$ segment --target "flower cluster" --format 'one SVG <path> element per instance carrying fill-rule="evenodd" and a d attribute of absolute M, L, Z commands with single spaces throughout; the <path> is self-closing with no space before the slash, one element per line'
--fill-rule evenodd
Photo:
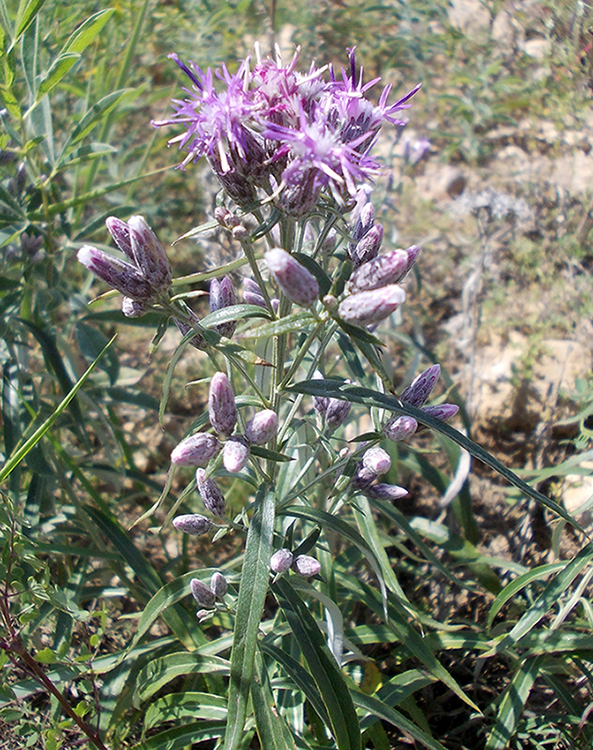
<path fill-rule="evenodd" d="M 234 75 L 224 66 L 214 74 L 211 69 L 204 71 L 192 62 L 184 64 L 175 53 L 170 55 L 189 78 L 192 88 L 185 89 L 188 98 L 174 101 L 175 113 L 171 118 L 152 123 L 156 126 L 183 124 L 186 131 L 170 140 L 189 152 L 182 166 L 205 155 L 228 195 L 240 206 L 249 207 L 256 202 L 258 188 L 278 197 L 278 204 L 287 214 L 297 218 L 308 214 L 324 190 L 340 205 L 350 204 L 361 184 L 373 180 L 380 166 L 369 154 L 384 121 L 401 127 L 406 124 L 397 114 L 410 106 L 408 102 L 419 86 L 394 103 L 386 103 L 392 86 L 383 89 L 377 104 L 373 104 L 365 94 L 379 79 L 364 83 L 362 67 L 357 73 L 354 48 L 349 52 L 349 67 L 337 77 L 331 67 L 317 68 L 312 65 L 307 73 L 296 72 L 298 52 L 287 66 L 271 59 L 259 60 L 251 69 L 251 59 L 247 56 Z"/>

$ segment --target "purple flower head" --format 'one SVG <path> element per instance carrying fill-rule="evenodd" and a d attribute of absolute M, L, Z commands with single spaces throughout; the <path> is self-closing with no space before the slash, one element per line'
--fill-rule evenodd
<path fill-rule="evenodd" d="M 213 593 L 217 599 L 222 599 L 226 593 L 228 589 L 228 584 L 227 580 L 221 572 L 217 571 L 211 576 L 210 582 L 210 588 Z"/>
<path fill-rule="evenodd" d="M 205 433 L 197 433 L 182 440 L 171 453 L 171 463 L 181 466 L 198 467 L 207 465 L 208 462 L 218 454 L 221 448 L 221 444 L 215 436 Z"/>
<path fill-rule="evenodd" d="M 155 299 L 155 291 L 151 285 L 135 266 L 89 245 L 83 245 L 77 254 L 79 262 L 112 287 L 128 297 L 138 302 L 151 304 Z"/>
<path fill-rule="evenodd" d="M 401 400 L 406 403 L 416 407 L 421 407 L 428 399 L 440 375 L 440 366 L 436 364 L 419 374 L 401 394 Z"/>
<path fill-rule="evenodd" d="M 398 500 L 408 495 L 409 493 L 406 489 L 395 485 L 381 483 L 377 483 L 370 486 L 364 490 L 364 494 L 371 499 L 393 501 Z"/>
<path fill-rule="evenodd" d="M 303 577 L 310 578 L 318 575 L 321 569 L 321 564 L 313 557 L 306 555 L 299 555 L 293 561 L 292 566 L 297 574 Z"/>
<path fill-rule="evenodd" d="M 210 311 L 213 312 L 236 304 L 236 298 L 234 288 L 231 279 L 224 275 L 221 280 L 214 278 L 211 280 L 209 292 L 210 296 Z M 215 326 L 214 329 L 223 336 L 230 338 L 233 334 L 237 325 L 236 321 L 229 321 Z"/>
<path fill-rule="evenodd" d="M 376 446 L 369 449 L 363 454 L 362 461 L 363 467 L 374 474 L 376 476 L 380 476 L 387 473 L 391 467 L 391 459 L 388 453 L 378 446 Z"/>
<path fill-rule="evenodd" d="M 224 495 L 212 479 L 206 479 L 204 469 L 198 468 L 196 471 L 196 480 L 200 496 L 206 509 L 214 515 L 220 517 L 224 515 L 226 505 Z"/>
<path fill-rule="evenodd" d="M 434 405 L 423 407 L 422 411 L 437 419 L 444 421 L 448 420 L 455 416 L 459 410 L 458 405 L 442 403 L 442 404 Z"/>
<path fill-rule="evenodd" d="M 348 284 L 348 291 L 352 293 L 377 289 L 387 285 L 399 282 L 408 270 L 408 254 L 405 250 L 397 249 L 388 252 L 360 265 L 352 275 Z"/>
<path fill-rule="evenodd" d="M 210 423 L 217 433 L 227 437 L 233 433 L 237 420 L 237 412 L 234 393 L 226 375 L 222 372 L 216 372 L 213 377 L 210 384 L 208 404 Z"/>
<path fill-rule="evenodd" d="M 357 293 L 345 298 L 338 307 L 338 313 L 346 322 L 361 326 L 371 325 L 377 323 L 391 315 L 405 300 L 405 291 L 393 283 L 379 289 Z"/>
<path fill-rule="evenodd" d="M 172 522 L 174 527 L 181 532 L 194 536 L 199 536 L 209 532 L 213 528 L 214 524 L 206 517 L 198 514 L 186 514 L 175 517 Z"/>
<path fill-rule="evenodd" d="M 240 471 L 247 465 L 250 454 L 250 446 L 245 437 L 239 435 L 231 438 L 224 443 L 222 452 L 224 468 L 231 473 L 236 473 Z"/>
<path fill-rule="evenodd" d="M 319 295 L 319 285 L 316 278 L 309 271 L 287 252 L 279 248 L 275 248 L 265 253 L 264 257 L 271 272 L 283 292 L 291 301 L 304 307 L 310 307 L 317 299 Z"/>
<path fill-rule="evenodd" d="M 416 431 L 418 427 L 418 423 L 414 418 L 407 416 L 401 416 L 390 419 L 383 427 L 383 435 L 394 442 L 402 441 L 412 436 Z"/>
<path fill-rule="evenodd" d="M 269 409 L 258 412 L 246 425 L 245 436 L 248 442 L 254 445 L 263 445 L 268 442 L 276 435 L 278 427 L 278 416 L 274 411 Z"/>
<path fill-rule="evenodd" d="M 274 553 L 271 557 L 270 562 L 270 569 L 275 574 L 288 572 L 293 562 L 293 555 L 291 551 L 285 548 L 282 548 Z"/>
<path fill-rule="evenodd" d="M 195 600 L 200 607 L 211 608 L 214 606 L 216 598 L 215 593 L 205 584 L 198 579 L 191 579 L 190 584 L 190 590 Z"/>

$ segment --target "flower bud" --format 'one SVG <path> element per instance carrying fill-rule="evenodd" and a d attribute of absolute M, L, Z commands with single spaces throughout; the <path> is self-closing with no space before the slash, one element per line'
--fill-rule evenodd
<path fill-rule="evenodd" d="M 278 418 L 276 413 L 272 410 L 263 410 L 255 415 L 246 425 L 245 436 L 249 443 L 256 445 L 263 445 L 272 439 L 276 434 L 278 427 Z"/>
<path fill-rule="evenodd" d="M 213 312 L 236 304 L 236 298 L 232 282 L 230 278 L 225 276 L 220 280 L 216 278 L 211 280 L 209 294 L 210 292 L 210 311 Z M 229 321 L 214 326 L 214 329 L 223 336 L 230 338 L 233 334 L 237 325 L 236 321 Z"/>
<path fill-rule="evenodd" d="M 130 264 L 89 245 L 84 245 L 78 250 L 77 257 L 79 262 L 110 286 L 119 291 L 125 296 L 129 297 L 139 302 L 149 303 L 154 300 L 155 292 L 151 285 L 138 269 Z"/>
<path fill-rule="evenodd" d="M 231 473 L 236 473 L 240 471 L 247 465 L 250 454 L 250 449 L 249 444 L 243 436 L 236 436 L 231 438 L 224 443 L 222 451 L 224 468 Z"/>
<path fill-rule="evenodd" d="M 353 274 L 348 284 L 348 292 L 353 293 L 372 290 L 396 283 L 401 280 L 407 271 L 408 265 L 408 255 L 405 250 L 397 249 L 383 254 L 361 265 Z"/>
<path fill-rule="evenodd" d="M 135 318 L 143 316 L 147 311 L 146 305 L 129 297 L 123 297 L 121 306 L 122 312 L 126 317 Z"/>
<path fill-rule="evenodd" d="M 171 462 L 176 465 L 193 467 L 204 466 L 213 458 L 217 455 L 221 448 L 219 440 L 213 435 L 205 433 L 197 433 L 182 440 L 174 449 L 171 454 Z"/>
<path fill-rule="evenodd" d="M 415 264 L 420 253 L 421 249 L 419 246 L 414 245 L 407 248 L 406 251 L 408 255 L 408 264 L 404 276 L 407 275 L 412 268 Z"/>
<path fill-rule="evenodd" d="M 342 425 L 349 413 L 352 405 L 351 402 L 339 399 L 329 398 L 325 415 L 325 423 L 328 429 L 332 432 Z"/>
<path fill-rule="evenodd" d="M 304 307 L 309 307 L 317 300 L 319 293 L 319 286 L 315 277 L 302 265 L 287 252 L 278 247 L 264 254 L 267 265 L 283 292 L 291 301 Z"/>
<path fill-rule="evenodd" d="M 379 289 L 353 294 L 341 302 L 338 308 L 338 314 L 345 322 L 361 326 L 365 326 L 380 322 L 394 312 L 405 300 L 405 291 L 397 285 L 389 285 Z"/>
<path fill-rule="evenodd" d="M 370 486 L 364 490 L 364 494 L 371 499 L 394 501 L 401 499 L 409 494 L 406 489 L 395 485 L 378 483 Z"/>
<path fill-rule="evenodd" d="M 204 469 L 198 468 L 196 471 L 196 479 L 200 496 L 206 509 L 214 515 L 221 517 L 224 515 L 226 505 L 224 496 L 216 484 L 213 479 L 206 479 Z"/>
<path fill-rule="evenodd" d="M 130 230 L 128 225 L 125 221 L 113 216 L 107 218 L 105 224 L 112 238 L 118 247 L 131 261 L 136 262 L 133 254 L 130 236 Z"/>
<path fill-rule="evenodd" d="M 358 218 L 355 222 L 352 234 L 353 246 L 367 234 L 374 224 L 374 220 L 375 216 L 373 204 L 369 201 L 362 206 L 358 214 Z"/>
<path fill-rule="evenodd" d="M 416 407 L 421 407 L 426 401 L 430 395 L 440 375 L 440 366 L 436 364 L 419 374 L 401 394 L 401 401 Z"/>
<path fill-rule="evenodd" d="M 364 490 L 376 479 L 378 475 L 363 466 L 362 463 L 359 463 L 356 471 L 351 481 L 352 488 L 356 490 Z"/>
<path fill-rule="evenodd" d="M 212 576 L 210 582 L 210 588 L 212 592 L 213 592 L 217 599 L 222 599 L 226 593 L 228 589 L 228 582 L 221 572 L 216 571 Z"/>
<path fill-rule="evenodd" d="M 457 414 L 460 408 L 456 405 L 443 403 L 441 404 L 423 407 L 421 410 L 433 417 L 442 421 L 447 421 Z"/>
<path fill-rule="evenodd" d="M 290 568 L 293 562 L 293 555 L 291 551 L 285 548 L 282 548 L 274 553 L 271 557 L 270 562 L 270 568 L 273 573 L 278 574 L 287 572 Z"/>
<path fill-rule="evenodd" d="M 128 222 L 132 251 L 137 267 L 154 289 L 161 293 L 168 290 L 171 284 L 172 277 L 170 264 L 164 248 L 146 221 L 143 216 L 131 216 Z"/>
<path fill-rule="evenodd" d="M 362 238 L 356 245 L 353 253 L 352 262 L 356 268 L 371 260 L 377 256 L 382 243 L 384 232 L 383 224 L 375 224 Z"/>
<path fill-rule="evenodd" d="M 259 286 L 252 278 L 245 278 L 243 281 L 243 285 L 244 289 L 243 296 L 245 303 L 260 306 L 266 308 L 266 303 Z"/>
<path fill-rule="evenodd" d="M 213 377 L 210 384 L 208 405 L 210 422 L 216 432 L 227 437 L 231 435 L 234 430 L 237 420 L 237 412 L 234 393 L 226 375 L 222 372 L 217 372 Z"/>
<path fill-rule="evenodd" d="M 190 339 L 190 344 L 199 350 L 203 350 L 207 348 L 205 340 L 200 333 L 196 333 L 195 336 Z M 192 328 L 189 324 L 184 321 L 174 317 L 175 325 L 184 337 Z M 188 313 L 191 319 L 198 323 L 199 323 L 199 319 L 192 311 L 188 309 Z"/>
<path fill-rule="evenodd" d="M 327 408 L 330 399 L 326 397 L 313 396 L 313 406 L 315 411 L 320 417 L 324 417 L 327 410 Z M 324 378 L 322 374 L 318 369 L 313 374 L 313 379 L 319 380 L 323 380 Z"/>
<path fill-rule="evenodd" d="M 292 567 L 298 575 L 308 578 L 318 575 L 321 569 L 321 564 L 313 557 L 306 555 L 299 555 L 294 560 Z"/>
<path fill-rule="evenodd" d="M 402 441 L 412 436 L 416 431 L 418 427 L 418 423 L 414 418 L 407 416 L 401 416 L 390 419 L 383 427 L 382 432 L 385 437 L 395 442 Z"/>
<path fill-rule="evenodd" d="M 199 536 L 209 532 L 213 528 L 214 524 L 206 517 L 198 514 L 186 514 L 175 517 L 172 522 L 174 527 L 181 532 L 194 536 Z"/>
<path fill-rule="evenodd" d="M 211 608 L 214 606 L 216 598 L 211 589 L 198 579 L 191 579 L 190 584 L 191 593 L 199 606 L 205 608 Z"/>
<path fill-rule="evenodd" d="M 378 446 L 376 446 L 367 450 L 363 455 L 362 460 L 362 464 L 364 468 L 371 472 L 376 476 L 380 476 L 387 473 L 391 467 L 391 458 L 387 452 Z"/>

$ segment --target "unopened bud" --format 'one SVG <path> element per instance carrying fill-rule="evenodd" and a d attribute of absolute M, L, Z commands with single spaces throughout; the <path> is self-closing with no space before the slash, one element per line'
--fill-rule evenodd
<path fill-rule="evenodd" d="M 409 494 L 407 489 L 394 485 L 378 483 L 370 486 L 364 490 L 364 494 L 371 499 L 393 501 L 401 499 Z"/>
<path fill-rule="evenodd" d="M 333 432 L 340 426 L 341 426 L 347 417 L 351 409 L 352 403 L 341 399 L 329 398 L 325 414 L 325 423 L 329 430 Z"/>
<path fill-rule="evenodd" d="M 237 226 L 233 227 L 232 231 L 232 235 L 234 239 L 240 240 L 244 238 L 248 235 L 248 230 L 243 224 L 238 224 Z"/>
<path fill-rule="evenodd" d="M 380 476 L 389 472 L 391 465 L 391 458 L 387 452 L 378 446 L 376 446 L 369 449 L 363 454 L 362 461 L 363 467 L 374 474 L 376 476 Z"/>
<path fill-rule="evenodd" d="M 118 247 L 131 261 L 136 262 L 133 254 L 130 236 L 130 230 L 128 224 L 124 221 L 114 216 L 107 218 L 105 224 L 112 238 Z"/>
<path fill-rule="evenodd" d="M 186 438 L 175 447 L 171 454 L 171 462 L 176 465 L 194 467 L 204 466 L 213 458 L 217 455 L 221 448 L 219 440 L 213 435 L 205 433 L 197 433 Z"/>
<path fill-rule="evenodd" d="M 430 395 L 440 375 L 440 366 L 436 364 L 419 374 L 401 394 L 401 401 L 416 407 L 421 407 L 426 401 Z"/>
<path fill-rule="evenodd" d="M 433 417 L 442 421 L 447 421 L 457 414 L 460 408 L 456 405 L 443 403 L 443 404 L 429 406 L 421 408 L 423 411 Z"/>
<path fill-rule="evenodd" d="M 421 250 L 419 246 L 414 245 L 407 248 L 406 252 L 408 255 L 408 264 L 404 276 L 408 274 L 416 262 Z"/>
<path fill-rule="evenodd" d="M 216 484 L 213 479 L 206 479 L 204 469 L 198 468 L 196 472 L 196 479 L 200 496 L 206 509 L 214 515 L 220 517 L 224 515 L 226 505 L 224 496 Z"/>
<path fill-rule="evenodd" d="M 272 555 L 270 561 L 270 568 L 273 573 L 278 574 L 287 572 L 290 568 L 293 562 L 293 555 L 291 551 L 283 547 Z"/>
<path fill-rule="evenodd" d="M 321 569 L 321 564 L 314 558 L 307 555 L 299 555 L 294 560 L 292 567 L 298 575 L 308 578 L 318 575 Z"/>
<path fill-rule="evenodd" d="M 128 222 L 132 252 L 138 268 L 156 291 L 161 292 L 168 290 L 171 284 L 172 277 L 170 264 L 164 248 L 151 228 L 142 216 L 131 216 Z"/>
<path fill-rule="evenodd" d="M 130 264 L 89 245 L 83 245 L 77 253 L 78 261 L 110 286 L 119 291 L 124 295 L 140 302 L 150 303 L 154 300 L 155 292 L 153 288 L 139 270 Z"/>
<path fill-rule="evenodd" d="M 263 445 L 272 439 L 276 434 L 278 427 L 278 418 L 276 413 L 272 410 L 263 410 L 255 415 L 246 425 L 245 436 L 249 443 L 256 445 Z"/>
<path fill-rule="evenodd" d="M 190 340 L 191 345 L 200 350 L 206 349 L 206 341 L 200 333 L 196 333 Z M 192 328 L 188 323 L 177 318 L 173 318 L 178 329 L 181 333 L 184 336 L 189 333 Z M 198 317 L 190 310 L 187 311 L 191 319 L 197 323 L 199 323 Z"/>
<path fill-rule="evenodd" d="M 355 223 L 352 233 L 353 244 L 357 243 L 372 227 L 374 223 L 374 218 L 375 216 L 373 204 L 369 201 L 362 206 L 359 212 L 358 218 Z"/>
<path fill-rule="evenodd" d="M 401 416 L 390 419 L 383 427 L 382 432 L 385 437 L 395 442 L 402 441 L 412 436 L 416 431 L 418 427 L 418 423 L 414 418 L 407 416 Z"/>
<path fill-rule="evenodd" d="M 249 444 L 243 436 L 236 436 L 231 438 L 224 443 L 222 452 L 224 468 L 231 473 L 236 473 L 240 471 L 247 465 L 250 454 L 250 449 Z"/>
<path fill-rule="evenodd" d="M 146 313 L 148 309 L 146 305 L 129 297 L 123 297 L 121 306 L 122 312 L 126 317 L 133 318 L 141 317 Z"/>
<path fill-rule="evenodd" d="M 237 420 L 237 412 L 234 393 L 226 375 L 222 372 L 217 372 L 213 377 L 210 384 L 208 405 L 210 422 L 216 432 L 227 437 L 231 435 L 234 430 Z"/>
<path fill-rule="evenodd" d="M 316 278 L 302 265 L 287 252 L 278 247 L 264 254 L 267 265 L 283 292 L 291 301 L 304 307 L 310 307 L 317 299 L 319 295 L 319 286 Z"/>
<path fill-rule="evenodd" d="M 191 579 L 190 584 L 191 592 L 195 600 L 200 607 L 211 608 L 215 605 L 216 596 L 215 595 L 208 586 L 198 579 Z"/>
<path fill-rule="evenodd" d="M 209 292 L 210 296 L 210 311 L 213 312 L 234 305 L 236 300 L 233 284 L 230 278 L 224 276 L 221 280 L 215 278 L 211 280 Z M 230 338 L 234 332 L 237 324 L 235 320 L 219 324 L 213 327 L 221 335 Z"/>
<path fill-rule="evenodd" d="M 378 475 L 366 468 L 361 464 L 359 464 L 355 473 L 351 481 L 351 486 L 356 490 L 364 490 L 376 479 Z"/>
<path fill-rule="evenodd" d="M 329 398 L 325 397 L 313 396 L 313 404 L 315 412 L 324 418 L 329 402 Z M 313 379 L 320 380 L 324 379 L 322 374 L 320 371 L 316 370 L 313 375 Z"/>
<path fill-rule="evenodd" d="M 217 599 L 222 599 L 226 593 L 228 589 L 228 583 L 225 577 L 221 573 L 217 571 L 212 576 L 210 582 L 210 589 L 214 594 Z"/>
<path fill-rule="evenodd" d="M 394 312 L 405 300 L 405 291 L 397 285 L 389 285 L 379 289 L 358 293 L 348 297 L 339 304 L 338 315 L 346 322 L 361 326 L 365 326 L 380 322 Z"/>
<path fill-rule="evenodd" d="M 407 271 L 408 265 L 408 255 L 405 250 L 397 249 L 383 254 L 361 265 L 353 274 L 348 285 L 348 290 L 353 293 L 372 290 L 396 283 L 401 280 Z"/>
<path fill-rule="evenodd" d="M 260 306 L 265 308 L 266 304 L 265 299 L 258 284 L 252 279 L 246 277 L 243 281 L 243 285 L 244 291 L 243 296 L 245 303 Z"/>
<path fill-rule="evenodd" d="M 181 532 L 194 536 L 199 536 L 209 532 L 213 528 L 214 524 L 206 517 L 198 514 L 186 514 L 175 517 L 172 522 L 174 527 Z"/>
<path fill-rule="evenodd" d="M 355 268 L 360 266 L 376 257 L 381 246 L 384 234 L 383 224 L 375 224 L 362 238 L 356 245 L 354 251 L 352 259 Z"/>

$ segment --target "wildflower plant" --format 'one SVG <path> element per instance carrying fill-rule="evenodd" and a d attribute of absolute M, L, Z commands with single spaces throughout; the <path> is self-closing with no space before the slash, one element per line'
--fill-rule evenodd
<path fill-rule="evenodd" d="M 406 300 L 406 278 L 421 254 L 418 245 L 382 252 L 383 226 L 375 220 L 371 189 L 382 168 L 372 152 L 382 128 L 404 128 L 402 117 L 419 85 L 391 104 L 391 86 L 385 87 L 374 104 L 369 93 L 379 80 L 366 81 L 351 49 L 346 69 L 312 66 L 300 73 L 297 53 L 289 63 L 262 57 L 256 52 L 231 73 L 225 66 L 215 72 L 170 54 L 187 78 L 183 98 L 174 99 L 174 115 L 152 124 L 172 129 L 169 144 L 182 150 L 181 169 L 205 157 L 220 183 L 213 220 L 184 234 L 183 239 L 198 237 L 216 225 L 237 248 L 237 259 L 208 273 L 210 313 L 201 319 L 189 305 L 192 293 L 173 277 L 165 249 L 142 217 L 107 220 L 107 228 L 124 259 L 87 245 L 77 253 L 81 264 L 123 295 L 123 315 L 137 318 L 152 310 L 175 322 L 183 338 L 166 376 L 163 409 L 174 366 L 186 345 L 202 350 L 212 364 L 207 409 L 171 453 L 171 471 L 188 472 L 188 487 L 169 514 L 177 533 L 216 540 L 227 534 L 245 536 L 244 555 L 225 572 L 207 570 L 170 582 L 152 598 L 141 619 L 133 647 L 172 602 L 191 595 L 198 607 L 196 629 L 211 623 L 234 632 L 230 661 L 220 656 L 228 647 L 229 639 L 208 640 L 202 633 L 192 636 L 197 659 L 175 652 L 158 658 L 160 679 L 153 685 L 154 665 L 149 661 L 136 678 L 137 699 L 146 701 L 184 669 L 199 674 L 218 672 L 229 677 L 221 724 L 197 724 L 183 735 L 185 743 L 219 736 L 226 750 L 243 747 L 246 727 L 255 726 L 262 747 L 311 747 L 329 742 L 341 750 L 361 748 L 364 734 L 380 717 L 428 748 L 443 748 L 437 740 L 395 708 L 400 693 L 387 689 L 369 696 L 352 665 L 366 660 L 356 644 L 346 639 L 340 594 L 350 589 L 422 662 L 424 679 L 441 681 L 463 701 L 473 706 L 471 699 L 426 647 L 408 616 L 409 606 L 386 553 L 379 518 L 406 525 L 397 503 L 409 493 L 400 483 L 399 446 L 424 427 L 434 428 L 494 466 L 494 460 L 444 423 L 458 412 L 457 404 L 428 403 L 440 375 L 439 365 L 432 365 L 407 384 L 395 383 L 385 368 L 382 328 Z M 373 576 L 370 584 L 336 573 L 365 569 Z M 506 470 L 506 477 L 542 502 L 549 502 Z M 420 549 L 427 549 L 409 528 Z M 363 421 L 367 431 L 354 430 Z"/>

